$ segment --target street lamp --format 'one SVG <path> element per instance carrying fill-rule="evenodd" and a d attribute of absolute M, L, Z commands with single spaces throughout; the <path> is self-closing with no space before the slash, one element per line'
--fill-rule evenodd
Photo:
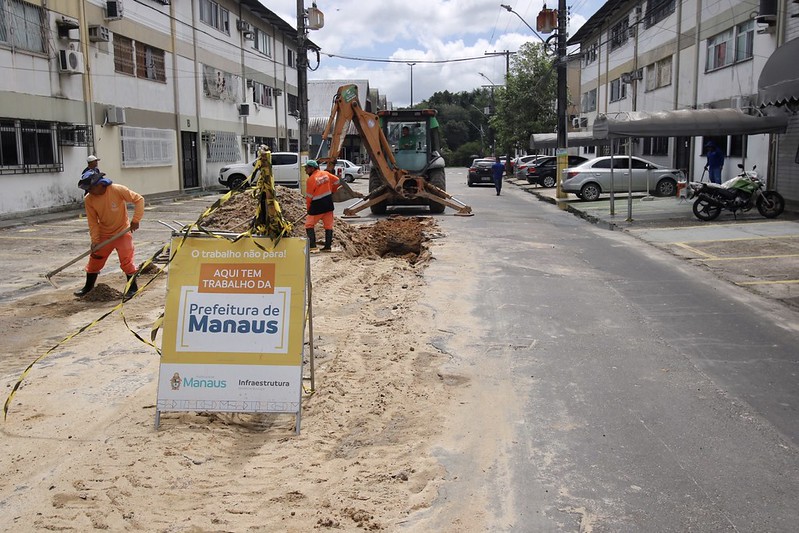
<path fill-rule="evenodd" d="M 493 81 L 484 74 L 480 72 L 478 72 L 479 75 L 487 80 L 491 84 L 492 88 L 497 86 Z"/>
<path fill-rule="evenodd" d="M 408 107 L 413 107 L 413 66 L 417 63 L 406 63 L 410 68 L 410 106 Z"/>
<path fill-rule="evenodd" d="M 501 7 L 514 14 L 542 41 L 546 46 L 546 41 L 527 23 L 525 19 L 521 17 L 522 16 L 515 12 L 511 6 L 504 4 L 500 4 Z"/>

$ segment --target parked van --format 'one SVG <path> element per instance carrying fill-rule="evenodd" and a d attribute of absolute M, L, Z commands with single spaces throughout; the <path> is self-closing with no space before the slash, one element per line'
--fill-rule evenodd
<path fill-rule="evenodd" d="M 300 175 L 299 154 L 290 152 L 272 152 L 272 168 L 275 184 L 293 188 L 299 188 L 300 184 Z M 220 169 L 220 173 L 218 181 L 222 185 L 231 189 L 238 188 L 253 172 L 256 160 L 254 160 L 249 163 L 240 163 L 226 166 Z"/>

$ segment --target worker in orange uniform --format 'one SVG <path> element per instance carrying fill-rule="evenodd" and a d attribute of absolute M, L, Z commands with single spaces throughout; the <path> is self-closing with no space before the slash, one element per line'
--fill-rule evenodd
<path fill-rule="evenodd" d="M 138 229 L 144 213 L 144 198 L 139 194 L 119 184 L 115 184 L 96 168 L 84 173 L 79 183 L 79 187 L 86 192 L 84 203 L 93 248 L 129 227 L 129 231 L 102 247 L 92 251 L 85 269 L 87 273 L 84 287 L 73 294 L 81 298 L 93 289 L 99 273 L 105 265 L 112 251 L 116 249 L 121 268 L 125 273 L 130 284 L 124 295 L 124 301 L 132 298 L 138 290 L 135 279 L 131 280 L 138 270 L 134 262 L 134 246 L 131 232 Z M 134 213 L 131 222 L 128 217 L 127 203 L 134 203 Z"/>
<path fill-rule="evenodd" d="M 305 222 L 305 226 L 311 252 L 318 252 L 314 227 L 321 219 L 325 230 L 325 243 L 321 250 L 323 252 L 330 252 L 332 248 L 334 217 L 334 205 L 332 195 L 339 188 L 340 184 L 338 177 L 326 171 L 320 169 L 318 162 L 314 160 L 308 160 L 305 164 L 305 171 L 308 175 L 306 186 L 306 202 L 307 214 Z"/>

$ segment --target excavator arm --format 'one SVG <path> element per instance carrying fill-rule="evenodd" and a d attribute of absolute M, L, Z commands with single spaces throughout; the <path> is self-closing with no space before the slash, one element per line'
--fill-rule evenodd
<path fill-rule="evenodd" d="M 326 163 L 330 172 L 339 156 L 348 124 L 352 121 L 373 164 L 382 178 L 384 184 L 343 211 L 345 216 L 356 216 L 357 212 L 394 196 L 405 198 L 423 197 L 456 210 L 456 215 L 472 216 L 471 208 L 453 197 L 443 190 L 429 183 L 424 176 L 413 175 L 398 166 L 389 143 L 382 130 L 379 117 L 362 109 L 359 103 L 356 85 L 344 85 L 339 88 L 334 98 L 330 117 L 323 133 L 323 140 L 329 140 L 328 157 L 319 158 L 320 163 Z"/>

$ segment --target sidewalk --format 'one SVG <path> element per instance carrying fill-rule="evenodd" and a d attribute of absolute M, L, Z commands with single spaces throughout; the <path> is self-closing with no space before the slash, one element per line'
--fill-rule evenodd
<path fill-rule="evenodd" d="M 612 204 L 607 194 L 596 202 L 584 202 L 569 194 L 559 199 L 554 188 L 548 189 L 528 184 L 526 180 L 509 179 L 510 183 L 591 222 L 612 230 L 624 231 L 643 241 L 697 265 L 703 266 L 719 277 L 762 296 L 778 301 L 799 310 L 799 212 L 787 211 L 775 219 L 765 219 L 754 209 L 736 217 L 726 212 L 713 222 L 704 222 L 697 219 L 692 212 L 693 201 L 669 197 L 647 197 L 642 193 L 635 193 L 629 199 L 627 193 L 617 193 Z"/>

